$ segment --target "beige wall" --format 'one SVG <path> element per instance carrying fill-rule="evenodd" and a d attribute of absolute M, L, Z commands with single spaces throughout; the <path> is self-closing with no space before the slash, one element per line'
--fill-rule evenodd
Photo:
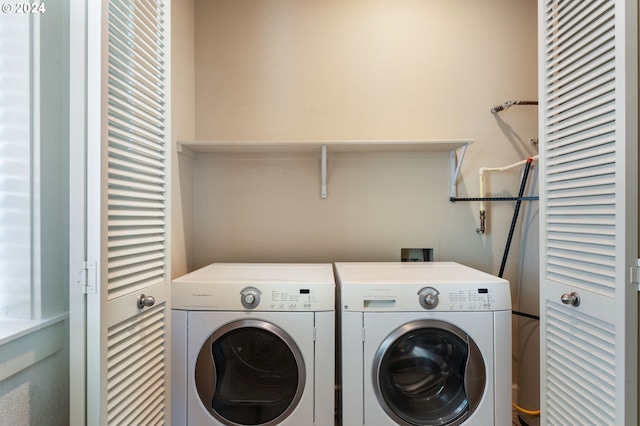
<path fill-rule="evenodd" d="M 502 166 L 536 153 L 528 141 L 537 137 L 537 107 L 513 107 L 496 116 L 490 113 L 491 107 L 509 100 L 537 100 L 536 45 L 536 2 L 531 0 L 419 0 L 195 0 L 195 88 L 196 140 L 408 140 L 474 138 L 464 162 L 459 190 L 461 196 L 478 196 L 477 169 L 482 166 Z M 490 203 L 487 235 L 476 234 L 478 203 L 450 203 L 448 195 L 448 163 L 445 157 L 425 158 L 403 154 L 355 154 L 329 158 L 329 199 L 319 197 L 319 167 L 317 157 L 283 156 L 249 156 L 200 154 L 196 160 L 194 266 L 199 267 L 214 261 L 287 261 L 396 260 L 401 246 L 408 244 L 440 245 L 440 260 L 456 260 L 497 274 L 513 209 L 513 203 Z M 488 188 L 492 195 L 516 194 L 520 177 L 516 170 L 504 176 L 489 176 Z M 505 277 L 516 282 L 518 245 L 516 237 Z"/>
<path fill-rule="evenodd" d="M 497 138 L 502 132 L 489 111 L 492 105 L 514 98 L 536 98 L 536 2 L 532 0 L 495 0 L 478 2 L 473 0 L 197 0 L 196 5 L 196 135 L 197 139 L 265 140 L 400 139 L 451 138 L 457 135 Z"/>
<path fill-rule="evenodd" d="M 171 182 L 171 210 L 172 217 L 171 238 L 172 242 L 171 259 L 172 264 L 171 272 L 173 278 L 183 275 L 193 269 L 193 163 L 190 158 L 182 155 L 177 155 L 177 140 L 192 140 L 195 136 L 194 61 L 194 5 L 193 0 L 178 0 L 171 3 L 172 35 L 171 61 L 172 75 L 172 91 L 171 95 L 172 105 L 172 151 L 174 155 L 172 159 Z"/>

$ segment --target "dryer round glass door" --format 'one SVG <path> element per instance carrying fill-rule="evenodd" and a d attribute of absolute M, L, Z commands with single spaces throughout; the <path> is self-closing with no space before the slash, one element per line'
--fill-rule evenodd
<path fill-rule="evenodd" d="M 474 341 L 459 328 L 447 322 L 435 320 L 420 320 L 403 325 L 392 332 L 381 344 L 375 355 L 373 363 L 373 383 L 376 396 L 383 409 L 393 420 L 402 425 L 457 425 L 465 421 L 477 407 L 483 394 L 486 382 L 486 369 L 481 353 Z"/>
<path fill-rule="evenodd" d="M 291 337 L 278 327 L 271 323 L 259 320 L 240 320 L 227 324 L 220 328 L 207 338 L 200 351 L 196 361 L 195 381 L 198 394 L 202 402 L 211 415 L 224 425 L 259 425 L 266 426 L 277 425 L 293 411 L 301 398 L 305 383 L 305 366 L 301 352 Z"/>

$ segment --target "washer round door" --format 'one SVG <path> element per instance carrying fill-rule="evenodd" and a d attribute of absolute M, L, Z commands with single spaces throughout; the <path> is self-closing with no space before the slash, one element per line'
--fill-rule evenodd
<path fill-rule="evenodd" d="M 301 352 L 291 337 L 274 324 L 260 320 L 240 320 L 227 324 L 220 328 L 207 338 L 200 351 L 196 360 L 195 381 L 197 392 L 202 402 L 211 415 L 224 425 L 259 425 L 266 426 L 277 425 L 293 411 L 301 399 L 305 384 L 305 366 Z"/>
<path fill-rule="evenodd" d="M 401 425 L 458 425 L 466 420 L 478 406 L 484 392 L 486 381 L 486 370 L 482 355 L 476 343 L 464 331 L 449 323 L 436 320 L 421 320 L 406 324 L 396 329 L 383 341 L 375 355 L 373 362 L 373 383 L 376 396 L 384 411 L 394 420 Z"/>

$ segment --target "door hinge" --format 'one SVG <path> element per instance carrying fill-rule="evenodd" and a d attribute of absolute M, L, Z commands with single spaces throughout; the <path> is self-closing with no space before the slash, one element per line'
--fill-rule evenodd
<path fill-rule="evenodd" d="M 640 259 L 638 259 L 638 264 L 635 266 L 630 267 L 630 272 L 629 279 L 631 284 L 636 286 L 637 290 L 640 291 Z"/>
<path fill-rule="evenodd" d="M 77 284 L 82 290 L 84 294 L 93 294 L 97 293 L 97 262 L 93 261 L 85 261 L 80 268 L 77 273 Z"/>
<path fill-rule="evenodd" d="M 314 327 L 313 330 L 313 340 L 315 343 L 317 338 L 316 335 L 316 327 Z"/>
<path fill-rule="evenodd" d="M 362 340 L 364 343 L 365 339 L 365 329 L 363 326 L 362 331 Z"/>

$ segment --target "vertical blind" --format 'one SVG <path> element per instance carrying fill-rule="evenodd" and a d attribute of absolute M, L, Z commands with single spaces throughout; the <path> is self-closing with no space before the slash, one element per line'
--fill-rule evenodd
<path fill-rule="evenodd" d="M 31 25 L 29 15 L 2 13 L 0 17 L 0 318 L 15 318 L 30 319 L 32 315 L 31 306 L 32 265 L 31 250 L 33 233 L 31 228 L 32 216 L 32 144 L 31 113 L 32 108 L 31 71 Z"/>

